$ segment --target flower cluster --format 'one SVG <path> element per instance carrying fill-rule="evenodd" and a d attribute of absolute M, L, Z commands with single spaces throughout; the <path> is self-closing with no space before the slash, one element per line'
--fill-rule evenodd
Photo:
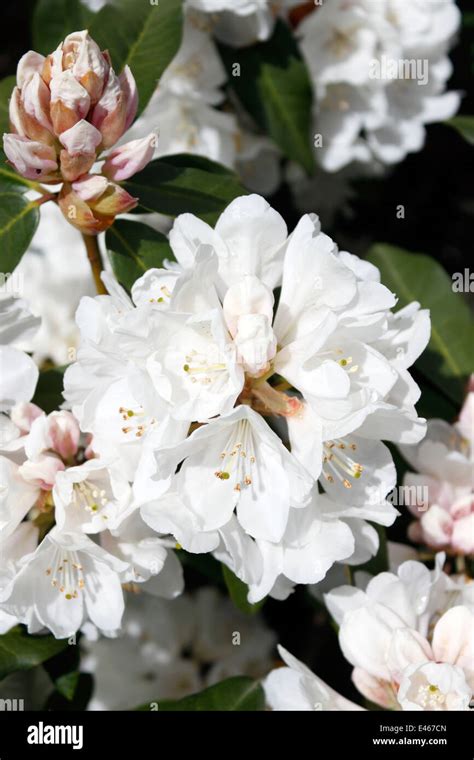
<path fill-rule="evenodd" d="M 422 149 L 425 137 L 425 124 L 448 119 L 456 113 L 460 102 L 460 93 L 444 91 L 453 70 L 447 54 L 460 24 L 460 13 L 454 0 L 419 0 L 409 3 L 399 0 L 326 0 L 305 17 L 297 29 L 301 50 L 309 70 L 315 94 L 315 131 L 322 135 L 322 145 L 318 153 L 321 164 L 327 171 L 336 171 L 352 162 L 394 164 L 405 158 L 407 154 Z"/>
<path fill-rule="evenodd" d="M 174 544 L 154 536 L 133 512 L 130 486 L 116 462 L 93 457 L 73 415 L 65 410 L 46 414 L 33 403 L 21 402 L 12 407 L 9 418 L 2 421 L 2 452 L 0 458 L 2 490 L 0 506 L 0 541 L 3 565 L 0 580 L 0 630 L 4 633 L 20 620 L 32 633 L 48 627 L 58 639 L 72 635 L 89 619 L 101 630 L 112 632 L 120 628 L 124 606 L 122 585 L 143 583 L 151 593 L 171 598 L 180 593 L 183 587 L 181 566 L 168 547 Z M 89 537 L 100 536 L 102 546 Z"/>
<path fill-rule="evenodd" d="M 296 583 L 317 583 L 335 561 L 362 563 L 378 549 L 377 533 L 367 520 L 389 526 L 398 514 L 385 498 L 396 482 L 392 458 L 381 438 L 410 443 L 420 440 L 426 428 L 414 409 L 419 393 L 407 370 L 429 338 L 429 315 L 414 304 L 394 314 L 395 297 L 380 283 L 377 269 L 338 248 L 321 230 L 317 216 L 304 216 L 290 237 L 283 219 L 260 196 L 246 196 L 233 201 L 213 228 L 188 213 L 177 218 L 169 238 L 176 260 L 166 269 L 149 271 L 132 286 L 131 298 L 107 277 L 110 296 L 83 299 L 76 318 L 83 338 L 75 362 L 65 373 L 65 395 L 83 431 L 92 436 L 91 449 L 101 458 L 115 460 L 132 485 L 134 505 L 146 523 L 163 536 L 171 535 L 190 552 L 212 552 L 250 586 L 249 601 L 256 602 L 268 593 L 283 599 Z M 273 290 L 281 286 L 277 310 Z"/>
<path fill-rule="evenodd" d="M 426 497 L 411 510 L 417 519 L 409 528 L 410 537 L 413 541 L 458 555 L 472 555 L 474 551 L 474 425 L 473 417 L 474 397 L 474 378 L 471 377 L 468 393 L 457 421 L 453 426 L 440 419 L 428 420 L 426 437 L 416 446 L 401 446 L 401 450 L 406 459 L 418 472 L 405 474 L 404 483 L 407 488 L 426 488 Z"/>
<path fill-rule="evenodd" d="M 20 59 L 17 69 L 17 84 L 12 93 L 9 108 L 11 133 L 4 135 L 3 146 L 8 160 L 18 173 L 27 179 L 39 181 L 44 184 L 63 184 L 58 201 L 64 215 L 71 224 L 90 235 L 105 230 L 113 221 L 116 215 L 132 209 L 138 202 L 116 183 L 129 177 L 144 167 L 153 156 L 156 139 L 154 134 L 112 150 L 104 157 L 102 153 L 112 148 L 131 125 L 137 112 L 138 94 L 134 78 L 127 65 L 118 77 L 113 68 L 107 51 L 102 52 L 86 30 L 68 35 L 55 51 L 45 57 L 31 50 Z M 100 175 L 90 173 L 98 159 L 106 157 Z"/>
<path fill-rule="evenodd" d="M 353 666 L 353 682 L 366 699 L 386 709 L 419 710 L 468 710 L 474 690 L 474 609 L 473 586 L 461 578 L 451 577 L 442 572 L 444 555 L 438 554 L 434 571 L 429 571 L 423 563 L 412 561 L 402 563 L 397 574 L 387 572 L 379 574 L 370 581 L 365 592 L 353 586 L 342 586 L 326 594 L 326 603 L 339 627 L 339 640 L 344 655 Z M 272 671 L 265 681 L 266 698 L 273 709 L 312 710 L 324 709 L 335 710 L 361 709 L 331 689 L 307 668 L 280 647 L 280 653 L 288 667 Z"/>

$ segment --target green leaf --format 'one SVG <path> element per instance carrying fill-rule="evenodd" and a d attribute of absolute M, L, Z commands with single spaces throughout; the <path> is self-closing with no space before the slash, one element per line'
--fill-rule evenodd
<path fill-rule="evenodd" d="M 68 645 L 67 640 L 59 640 L 50 635 L 45 636 L 29 635 L 19 626 L 0 636 L 0 681 L 10 674 L 19 670 L 27 670 L 44 662 L 65 649 Z"/>
<path fill-rule="evenodd" d="M 35 190 L 39 191 L 40 186 L 37 182 L 24 178 L 15 172 L 15 171 L 7 162 L 5 153 L 0 148 L 0 192 L 15 192 L 24 193 L 30 190 Z"/>
<path fill-rule="evenodd" d="M 200 692 L 176 701 L 156 701 L 159 711 L 260 711 L 265 709 L 265 698 L 263 690 L 259 683 L 247 677 L 239 676 L 227 679 Z M 141 710 L 150 710 L 150 703 L 137 709 Z"/>
<path fill-rule="evenodd" d="M 461 134 L 464 139 L 472 145 L 474 145 L 474 116 L 460 115 L 444 122 L 445 124 L 452 127 Z"/>
<path fill-rule="evenodd" d="M 34 396 L 33 401 L 36 404 L 47 413 L 57 410 L 60 405 L 64 402 L 63 391 L 64 373 L 67 366 L 63 366 L 44 370 L 40 372 L 39 377 Z"/>
<path fill-rule="evenodd" d="M 33 46 L 34 50 L 46 55 L 54 51 L 62 40 L 70 33 L 87 28 L 94 14 L 79 0 L 38 0 L 33 17 Z"/>
<path fill-rule="evenodd" d="M 92 675 L 88 673 L 77 673 L 77 681 L 72 699 L 67 698 L 64 694 L 57 691 L 52 692 L 47 699 L 44 709 L 48 711 L 66 711 L 77 712 L 86 710 L 88 704 L 93 692 L 94 683 Z"/>
<path fill-rule="evenodd" d="M 136 212 L 158 212 L 173 217 L 186 212 L 194 214 L 210 224 L 214 224 L 220 214 L 233 199 L 247 193 L 234 173 L 221 165 L 205 158 L 184 154 L 179 154 L 154 160 L 141 172 L 122 183 L 126 190 L 133 196 L 140 200 Z"/>
<path fill-rule="evenodd" d="M 57 692 L 70 702 L 73 700 L 79 683 L 80 649 L 78 645 L 69 645 L 67 648 L 47 661 L 43 666 L 54 685 Z"/>
<path fill-rule="evenodd" d="M 254 614 L 259 611 L 265 602 L 265 598 L 256 604 L 249 603 L 247 599 L 248 591 L 248 586 L 235 575 L 226 565 L 222 564 L 222 572 L 230 597 L 237 608 L 245 614 Z"/>
<path fill-rule="evenodd" d="M 399 297 L 399 309 L 412 301 L 418 301 L 423 308 L 430 309 L 432 327 L 431 338 L 428 346 L 416 363 L 417 370 L 425 376 L 430 383 L 441 390 L 455 405 L 460 406 L 463 399 L 466 381 L 471 371 L 474 341 L 474 327 L 467 304 L 461 295 L 453 291 L 453 281 L 441 266 L 429 256 L 405 251 L 387 244 L 376 244 L 369 252 L 367 259 L 380 269 L 383 283 Z"/>
<path fill-rule="evenodd" d="M 130 290 L 134 282 L 149 269 L 154 267 L 161 268 L 165 259 L 174 260 L 173 253 L 166 237 L 145 224 L 138 222 L 123 220 L 118 220 L 109 229 L 106 234 L 106 246 L 113 270 L 119 282 L 126 288 Z"/>
<path fill-rule="evenodd" d="M 174 57 L 180 46 L 182 31 L 182 3 L 178 0 L 159 0 L 159 4 L 153 4 L 148 0 L 114 0 L 103 7 L 95 17 L 89 29 L 91 35 L 102 48 L 109 50 L 114 68 L 118 73 L 125 65 L 129 65 L 137 84 L 139 95 L 139 103 L 138 114 L 142 112 L 152 95 L 163 72 Z"/>
<path fill-rule="evenodd" d="M 250 47 L 238 49 L 220 46 L 221 55 L 229 76 L 229 86 L 234 90 L 242 104 L 253 117 L 262 130 L 272 138 L 287 157 L 300 164 L 306 171 L 311 172 L 314 168 L 314 157 L 310 140 L 312 119 L 311 115 L 313 94 L 306 66 L 301 59 L 293 34 L 283 22 L 277 22 L 273 36 L 270 40 Z M 235 63 L 240 65 L 239 75 L 235 76 Z"/>
<path fill-rule="evenodd" d="M 36 203 L 28 200 L 22 195 L 8 187 L 4 189 L 4 185 L 0 183 L 0 269 L 3 273 L 12 272 L 19 262 L 23 254 L 27 249 L 36 230 L 39 220 L 39 210 Z"/>
<path fill-rule="evenodd" d="M 9 101 L 12 91 L 16 84 L 16 77 L 12 75 L 5 78 L 0 81 L 0 134 L 6 133 L 10 133 L 9 108 Z"/>

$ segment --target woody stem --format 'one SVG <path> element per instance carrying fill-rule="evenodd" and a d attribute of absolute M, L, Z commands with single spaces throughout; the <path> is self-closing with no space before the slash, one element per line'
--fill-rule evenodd
<path fill-rule="evenodd" d="M 99 295 L 107 294 L 107 291 L 101 279 L 101 273 L 103 270 L 102 262 L 96 236 L 94 235 L 82 234 L 82 236 L 86 249 L 96 289 Z"/>

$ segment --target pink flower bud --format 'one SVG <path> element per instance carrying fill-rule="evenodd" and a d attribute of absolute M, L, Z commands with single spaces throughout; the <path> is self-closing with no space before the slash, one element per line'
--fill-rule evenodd
<path fill-rule="evenodd" d="M 54 77 L 50 82 L 51 100 L 51 117 L 53 124 L 55 133 L 58 135 L 74 126 L 77 122 L 86 117 L 90 107 L 90 98 L 87 91 L 76 79 L 70 70 L 66 70 L 59 75 Z"/>
<path fill-rule="evenodd" d="M 31 50 L 20 59 L 17 70 L 17 85 L 13 90 L 9 105 L 11 133 L 4 136 L 5 151 L 10 164 L 24 177 L 48 183 L 64 181 L 65 185 L 58 200 L 65 216 L 74 225 L 93 234 L 107 228 L 116 214 L 134 207 L 138 202 L 121 188 L 106 180 L 97 196 L 97 179 L 91 180 L 95 188 L 92 196 L 85 198 L 80 195 L 90 193 L 91 184 L 81 185 L 78 193 L 70 184 L 88 176 L 103 149 L 112 148 L 135 118 L 138 101 L 137 87 L 129 67 L 125 67 L 119 78 L 114 72 L 108 51 L 102 51 L 86 30 L 70 33 L 47 58 Z M 141 169 L 152 158 L 154 137 L 130 143 L 109 156 L 105 171 L 111 179 L 125 179 Z"/>
<path fill-rule="evenodd" d="M 91 169 L 96 159 L 96 150 L 102 139 L 99 131 L 92 124 L 82 119 L 69 129 L 62 133 L 59 139 L 66 149 L 61 151 L 60 156 L 61 173 L 64 179 L 68 181 L 73 181 L 85 174 Z"/>
<path fill-rule="evenodd" d="M 72 156 L 65 150 L 60 150 L 60 168 L 62 179 L 71 182 L 86 174 L 91 170 L 95 160 L 95 155 L 84 154 Z"/>
<path fill-rule="evenodd" d="M 78 449 L 80 437 L 80 429 L 77 421 L 70 411 L 61 410 L 48 415 L 46 423 L 46 438 L 49 448 L 58 454 L 64 460 L 68 460 L 75 456 Z"/>
<path fill-rule="evenodd" d="M 12 93 L 9 104 L 9 113 L 10 127 L 13 132 L 21 136 L 26 137 L 28 136 L 26 132 L 26 127 L 24 120 L 23 112 L 21 106 L 21 93 L 19 88 L 15 87 Z"/>
<path fill-rule="evenodd" d="M 63 59 L 62 42 L 54 52 L 47 56 L 41 73 L 44 81 L 49 86 L 52 79 L 60 75 L 63 70 L 63 66 L 62 61 Z"/>
<path fill-rule="evenodd" d="M 135 80 L 128 65 L 124 67 L 124 68 L 119 77 L 120 84 L 127 104 L 125 125 L 123 130 L 125 131 L 130 127 L 136 115 L 138 104 L 138 92 Z"/>
<path fill-rule="evenodd" d="M 10 417 L 12 421 L 20 430 L 22 434 L 28 433 L 34 420 L 44 414 L 43 410 L 33 403 L 29 402 L 20 402 L 13 407 L 10 413 Z"/>
<path fill-rule="evenodd" d="M 20 58 L 17 66 L 17 70 L 16 74 L 18 87 L 21 89 L 25 86 L 34 73 L 41 74 L 44 66 L 45 60 L 44 56 L 34 51 L 29 51 Z"/>
<path fill-rule="evenodd" d="M 130 177 L 145 167 L 153 157 L 155 148 L 157 144 L 157 139 L 156 134 L 152 133 L 144 138 L 135 140 L 113 150 L 108 156 L 102 168 L 102 171 L 104 175 L 116 181 L 122 181 Z"/>
<path fill-rule="evenodd" d="M 34 485 L 44 490 L 51 490 L 54 485 L 57 473 L 65 469 L 65 465 L 60 458 L 54 455 L 41 455 L 36 459 L 32 460 L 28 460 L 21 465 L 18 472 L 23 479 Z"/>
<path fill-rule="evenodd" d="M 50 143 L 54 142 L 53 127 L 49 117 L 50 101 L 50 91 L 38 73 L 34 73 L 22 90 L 21 95 L 21 106 L 24 112 L 23 120 L 28 138 Z"/>
<path fill-rule="evenodd" d="M 118 78 L 111 68 L 102 96 L 93 110 L 91 121 L 101 132 L 103 141 L 103 147 L 108 148 L 115 144 L 122 135 L 125 130 L 127 115 L 127 101 Z"/>
<path fill-rule="evenodd" d="M 56 171 L 58 167 L 55 151 L 51 146 L 13 134 L 5 134 L 3 137 L 3 145 L 5 153 L 9 161 L 19 173 L 26 178 L 31 179 L 51 179 L 52 173 Z"/>
<path fill-rule="evenodd" d="M 82 119 L 72 127 L 61 134 L 59 139 L 62 144 L 70 155 L 87 154 L 95 154 L 96 150 L 102 140 L 100 132 L 90 123 Z"/>
<path fill-rule="evenodd" d="M 99 175 L 88 175 L 79 180 L 72 183 L 72 187 L 75 193 L 85 202 L 97 199 L 104 193 L 107 188 L 109 183 L 106 177 Z"/>
<path fill-rule="evenodd" d="M 88 92 L 92 105 L 98 101 L 102 94 L 109 69 L 109 65 L 105 57 L 101 52 L 99 46 L 91 38 L 86 30 L 79 32 L 75 32 L 67 36 L 63 44 L 63 63 L 64 69 L 71 68 L 72 72 L 76 78 Z"/>
<path fill-rule="evenodd" d="M 107 189 L 98 199 L 88 202 L 96 215 L 102 215 L 115 217 L 116 215 L 128 212 L 138 204 L 138 199 L 133 197 L 121 187 L 109 181 Z"/>
<path fill-rule="evenodd" d="M 65 183 L 60 193 L 58 202 L 63 214 L 70 223 L 86 234 L 96 234 L 107 229 L 113 222 L 117 214 L 127 212 L 136 206 L 138 201 L 119 186 L 98 175 L 83 177 L 73 184 Z"/>

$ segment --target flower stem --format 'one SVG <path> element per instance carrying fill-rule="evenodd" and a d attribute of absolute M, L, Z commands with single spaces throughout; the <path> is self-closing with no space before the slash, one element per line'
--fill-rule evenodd
<path fill-rule="evenodd" d="M 41 197 L 32 202 L 37 206 L 39 206 L 45 203 L 56 199 L 58 194 L 54 193 L 49 193 L 42 191 L 41 192 Z M 40 192 L 39 189 L 38 192 Z"/>
<path fill-rule="evenodd" d="M 82 234 L 87 253 L 87 255 L 90 265 L 96 289 L 99 295 L 108 294 L 104 284 L 101 279 L 101 273 L 103 270 L 102 262 L 96 236 L 94 235 Z"/>

